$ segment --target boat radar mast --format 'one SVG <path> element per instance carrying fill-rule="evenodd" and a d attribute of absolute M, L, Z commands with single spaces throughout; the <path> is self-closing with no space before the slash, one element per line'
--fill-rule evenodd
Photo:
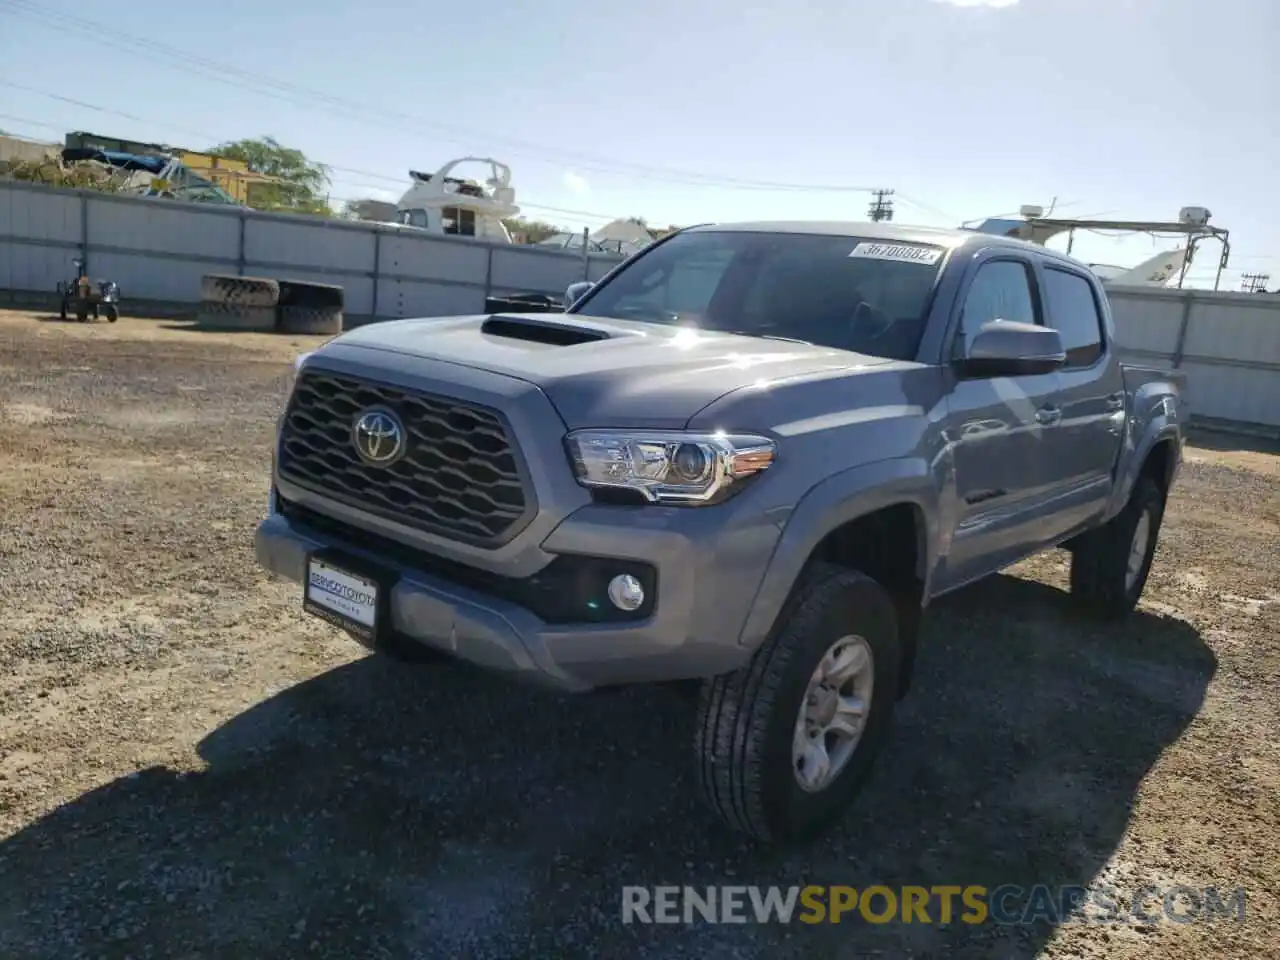
<path fill-rule="evenodd" d="M 988 218 L 970 229 L 984 233 L 1012 237 L 1043 245 L 1051 238 L 1065 232 L 1068 236 L 1066 253 L 1071 253 L 1076 230 L 1111 231 L 1185 236 L 1186 242 L 1179 250 L 1169 252 L 1178 254 L 1176 269 L 1178 273 L 1177 286 L 1181 287 L 1199 244 L 1206 239 L 1218 240 L 1222 248 L 1213 290 L 1219 289 L 1223 269 L 1228 265 L 1230 251 L 1229 230 L 1209 225 L 1212 213 L 1203 206 L 1183 206 L 1176 221 L 1135 221 L 1059 218 L 1045 217 L 1043 207 L 1036 205 L 1024 205 L 1019 212 L 1022 219 L 1004 218 Z M 1142 268 L 1159 266 L 1153 261 L 1142 264 Z M 1137 276 L 1137 267 L 1124 277 Z M 1155 268 L 1152 277 L 1157 277 L 1161 271 Z M 1122 279 L 1118 274 L 1113 280 Z"/>

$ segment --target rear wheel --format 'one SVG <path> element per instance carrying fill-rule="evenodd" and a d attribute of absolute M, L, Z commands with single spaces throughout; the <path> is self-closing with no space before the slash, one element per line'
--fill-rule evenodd
<path fill-rule="evenodd" d="M 794 840 L 814 835 L 839 818 L 862 787 L 891 727 L 901 659 L 893 599 L 880 585 L 860 572 L 819 564 L 800 583 L 775 632 L 743 670 L 707 681 L 700 696 L 695 742 L 698 786 L 704 799 L 728 826 L 764 841 Z"/>
<path fill-rule="evenodd" d="M 1071 564 L 1071 592 L 1085 610 L 1104 619 L 1121 619 L 1135 608 L 1145 587 L 1156 547 L 1165 505 L 1165 493 L 1150 476 L 1142 476 L 1136 483 L 1126 507 L 1106 524 L 1080 537 L 1073 546 Z"/>

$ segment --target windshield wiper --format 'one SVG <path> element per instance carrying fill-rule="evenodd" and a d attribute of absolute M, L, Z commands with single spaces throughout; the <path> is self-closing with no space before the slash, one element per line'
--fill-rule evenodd
<path fill-rule="evenodd" d="M 796 338 L 773 335 L 759 334 L 746 334 L 760 337 L 760 338 L 786 342 L 796 343 L 806 345 L 813 345 L 811 341 Z"/>

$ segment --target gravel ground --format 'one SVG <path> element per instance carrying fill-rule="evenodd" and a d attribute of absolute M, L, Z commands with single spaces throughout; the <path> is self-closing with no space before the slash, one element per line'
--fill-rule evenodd
<path fill-rule="evenodd" d="M 289 358 L 316 340 L 202 333 L 160 321 L 84 326 L 0 313 L 0 579 L 0 957 L 815 957 L 1275 957 L 1280 877 L 1280 554 L 1280 457 L 1206 442 L 1189 451 L 1140 613 L 1123 626 L 1097 627 L 1072 616 L 1064 594 L 1065 556 L 1049 554 L 939 604 L 928 620 L 917 681 L 875 777 L 840 829 L 805 849 L 765 852 L 716 828 L 694 800 L 689 765 L 692 705 L 664 688 L 571 698 L 537 692 L 453 666 L 402 667 L 369 657 L 330 627 L 300 613 L 297 589 L 265 577 L 252 562 L 251 533 L 265 506 L 269 438 L 284 395 Z M 1125 896 L 1143 885 L 1248 888 L 1245 922 L 992 925 L 622 925 L 623 884 L 1103 884 Z"/>

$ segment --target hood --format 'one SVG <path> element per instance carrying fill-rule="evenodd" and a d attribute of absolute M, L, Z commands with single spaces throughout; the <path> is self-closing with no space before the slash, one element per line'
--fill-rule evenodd
<path fill-rule="evenodd" d="M 811 374 L 888 363 L 882 359 L 801 343 L 687 329 L 658 324 L 562 314 L 505 314 L 389 321 L 358 327 L 333 341 L 344 345 L 432 359 L 502 374 L 534 384 L 546 394 L 571 429 L 592 426 L 641 426 L 676 429 L 682 427 L 702 408 L 734 390 Z"/>

